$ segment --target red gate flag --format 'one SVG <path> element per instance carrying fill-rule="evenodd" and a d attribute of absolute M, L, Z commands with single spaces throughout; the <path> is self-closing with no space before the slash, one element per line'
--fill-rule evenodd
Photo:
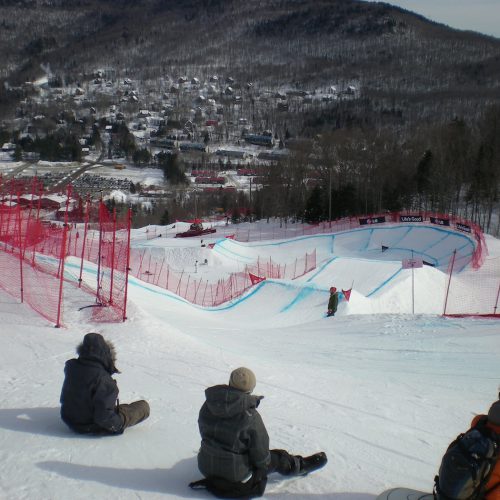
<path fill-rule="evenodd" d="M 260 277 L 255 275 L 251 273 L 249 273 L 249 275 L 252 285 L 254 285 L 263 281 L 267 278 L 264 277 Z"/>
<path fill-rule="evenodd" d="M 226 238 L 229 239 L 233 239 L 235 238 L 235 234 L 231 234 L 233 235 L 227 235 Z"/>
<path fill-rule="evenodd" d="M 352 288 L 348 290 L 342 290 L 342 292 L 347 302 L 349 302 L 350 297 L 352 289 Z"/>
<path fill-rule="evenodd" d="M 210 243 L 206 246 L 210 249 L 213 249 L 215 245 L 215 243 Z"/>

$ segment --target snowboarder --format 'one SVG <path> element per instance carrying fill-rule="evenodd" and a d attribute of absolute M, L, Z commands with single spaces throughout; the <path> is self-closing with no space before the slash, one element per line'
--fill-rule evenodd
<path fill-rule="evenodd" d="M 254 374 L 249 368 L 239 367 L 231 373 L 228 385 L 216 385 L 205 390 L 206 400 L 200 411 L 198 422 L 202 441 L 198 456 L 198 467 L 206 479 L 189 484 L 193 488 L 206 488 L 217 496 L 225 495 L 229 498 L 260 496 L 264 493 L 268 473 L 277 472 L 286 476 L 304 475 L 326 464 L 327 460 L 326 454 L 321 452 L 309 457 L 293 455 L 284 450 L 269 449 L 269 437 L 261 417 L 257 410 L 263 396 L 251 395 L 257 382 Z"/>
<path fill-rule="evenodd" d="M 328 304 L 327 317 L 334 316 L 337 310 L 339 298 L 339 294 L 337 291 L 336 287 L 331 287 L 330 290 L 330 295 Z"/>
<path fill-rule="evenodd" d="M 60 398 L 61 406 L 61 418 L 72 430 L 78 433 L 111 434 L 121 434 L 126 427 L 133 426 L 149 417 L 150 410 L 148 403 L 143 400 L 134 402 L 130 404 L 118 404 L 118 386 L 112 375 L 119 372 L 115 366 L 115 350 L 111 342 L 107 341 L 99 333 L 89 333 L 84 336 L 83 342 L 77 347 L 78 359 L 69 359 L 65 365 L 65 377 Z"/>

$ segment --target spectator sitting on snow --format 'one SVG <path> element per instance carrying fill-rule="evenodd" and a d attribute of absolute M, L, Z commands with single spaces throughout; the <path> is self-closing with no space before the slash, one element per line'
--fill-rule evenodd
<path fill-rule="evenodd" d="M 268 473 L 275 472 L 288 476 L 305 474 L 324 465 L 326 461 L 326 454 L 320 453 L 305 458 L 293 455 L 284 450 L 269 450 L 269 438 L 265 427 L 257 408 L 264 396 L 256 396 L 251 394 L 256 384 L 255 374 L 247 368 L 242 367 L 233 371 L 230 376 L 229 385 L 216 385 L 205 390 L 206 400 L 200 411 L 198 422 L 202 441 L 198 456 L 198 465 L 200 472 L 207 478 L 190 484 L 192 488 L 206 488 L 217 496 L 222 495 L 229 498 L 261 496 L 265 490 Z"/>
<path fill-rule="evenodd" d="M 111 377 L 115 373 L 119 373 L 115 366 L 115 350 L 111 342 L 107 341 L 99 333 L 87 333 L 77 349 L 78 359 L 69 359 L 65 365 L 65 377 L 60 398 L 61 406 L 61 419 L 74 431 L 80 433 L 113 434 L 121 434 L 126 427 L 132 426 L 148 418 L 150 411 L 148 403 L 142 400 L 129 404 L 119 404 L 117 399 L 119 391 L 116 381 Z"/>
<path fill-rule="evenodd" d="M 484 500 L 498 500 L 500 489 L 500 460 L 497 460 L 493 470 L 489 478 L 485 488 L 485 492 Z M 500 437 L 500 394 L 498 400 L 492 404 L 488 411 L 486 427 L 494 431 Z M 484 415 L 476 415 L 471 422 L 471 427 L 474 427 Z"/>
<path fill-rule="evenodd" d="M 339 298 L 339 294 L 337 291 L 336 287 L 331 287 L 330 290 L 330 299 L 329 297 L 327 316 L 334 316 L 337 310 Z"/>

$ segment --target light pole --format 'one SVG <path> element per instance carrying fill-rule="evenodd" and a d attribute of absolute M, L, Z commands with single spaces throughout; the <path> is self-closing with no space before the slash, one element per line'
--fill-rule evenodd
<path fill-rule="evenodd" d="M 331 198 L 332 184 L 332 167 L 330 167 L 329 172 L 329 216 L 329 227 L 331 230 L 331 216 L 332 202 Z"/>
<path fill-rule="evenodd" d="M 249 202 L 250 214 L 250 218 L 251 220 L 252 206 L 252 177 L 250 177 L 249 182 L 250 180 L 249 187 Z"/>

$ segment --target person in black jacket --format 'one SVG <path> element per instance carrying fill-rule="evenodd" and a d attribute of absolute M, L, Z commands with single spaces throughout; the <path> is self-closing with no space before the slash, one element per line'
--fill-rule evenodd
<path fill-rule="evenodd" d="M 265 489 L 268 474 L 274 472 L 284 475 L 296 475 L 305 473 L 326 463 L 326 455 L 322 453 L 305 458 L 289 454 L 286 450 L 270 450 L 268 433 L 257 408 L 264 396 L 256 396 L 251 394 L 256 384 L 255 374 L 248 368 L 240 367 L 231 373 L 228 385 L 216 385 L 205 390 L 206 400 L 199 413 L 198 424 L 202 440 L 198 456 L 198 468 L 206 479 L 190 484 L 192 488 L 205 487 L 216 495 L 225 494 L 228 498 L 261 496 Z M 305 470 L 305 460 L 310 460 L 306 465 L 312 469 Z"/>
<path fill-rule="evenodd" d="M 330 290 L 330 295 L 328 305 L 327 316 L 334 316 L 337 311 L 339 299 L 339 294 L 337 291 L 336 287 L 331 287 Z"/>
<path fill-rule="evenodd" d="M 115 366 L 115 353 L 113 345 L 97 333 L 89 333 L 84 336 L 83 342 L 77 347 L 78 359 L 69 359 L 65 365 L 65 378 L 60 396 L 61 408 L 61 419 L 74 431 L 80 433 L 109 434 L 121 434 L 126 427 L 132 426 L 148 418 L 150 411 L 148 403 L 142 400 L 129 404 L 118 404 L 118 386 L 112 375 L 119 372 Z"/>

